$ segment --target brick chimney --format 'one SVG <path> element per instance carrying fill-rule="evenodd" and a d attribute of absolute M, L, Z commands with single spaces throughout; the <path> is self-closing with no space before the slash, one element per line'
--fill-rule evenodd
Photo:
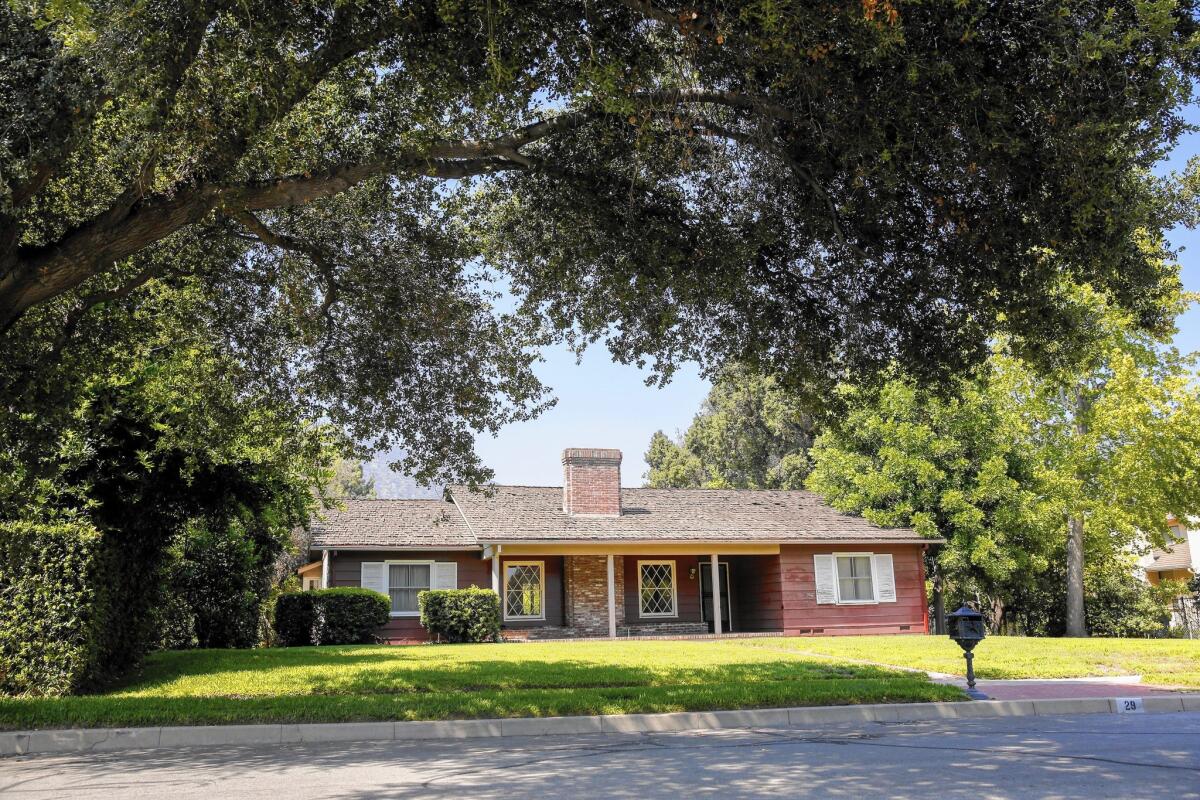
<path fill-rule="evenodd" d="M 591 516 L 621 516 L 620 475 L 621 451 L 616 449 L 584 448 L 568 448 L 563 451 L 562 458 L 564 475 L 563 498 L 563 509 L 568 515 Z"/>

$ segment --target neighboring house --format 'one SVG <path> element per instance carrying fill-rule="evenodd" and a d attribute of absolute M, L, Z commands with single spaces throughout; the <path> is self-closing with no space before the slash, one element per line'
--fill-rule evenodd
<path fill-rule="evenodd" d="M 570 449 L 563 452 L 563 487 L 494 486 L 484 494 L 450 486 L 444 500 L 347 500 L 345 511 L 331 511 L 313 527 L 313 549 L 322 555 L 322 586 L 368 586 L 392 597 L 392 620 L 380 634 L 391 642 L 427 639 L 418 617 L 417 594 L 426 588 L 490 587 L 500 595 L 506 637 L 535 638 L 774 631 L 789 634 L 928 633 L 923 552 L 933 541 L 906 529 L 886 529 L 831 509 L 812 493 L 801 491 L 642 489 L 620 487 L 620 450 Z M 713 593 L 713 569 L 717 571 L 719 590 Z"/>
<path fill-rule="evenodd" d="M 1142 559 L 1140 565 L 1144 571 L 1148 582 L 1152 585 L 1156 585 L 1165 580 L 1190 581 L 1195 575 L 1200 574 L 1200 530 L 1189 530 L 1188 526 L 1172 518 L 1168 521 L 1173 541 L 1164 549 L 1153 549 L 1150 554 Z"/>
<path fill-rule="evenodd" d="M 1139 562 L 1148 583 L 1156 586 L 1165 581 L 1190 582 L 1200 571 L 1200 530 L 1189 529 L 1188 525 L 1172 518 L 1168 520 L 1172 540 L 1165 549 L 1154 549 Z M 1194 597 L 1187 595 L 1176 598 L 1172 605 L 1170 627 L 1187 629 L 1190 635 L 1193 630 L 1200 627 L 1200 610 Z"/>
<path fill-rule="evenodd" d="M 318 560 L 301 567 L 296 571 L 301 583 L 301 588 L 306 591 L 322 588 L 322 576 L 323 562 Z"/>

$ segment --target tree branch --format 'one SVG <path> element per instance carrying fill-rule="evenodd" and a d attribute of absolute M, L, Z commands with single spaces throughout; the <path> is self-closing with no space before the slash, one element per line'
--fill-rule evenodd
<path fill-rule="evenodd" d="M 331 309 L 337 301 L 340 287 L 336 277 L 336 266 L 321 249 L 293 237 L 273 231 L 251 212 L 246 210 L 242 210 L 232 213 L 231 217 L 250 231 L 262 243 L 305 255 L 321 272 L 325 280 L 326 286 L 325 294 L 319 313 L 328 327 L 332 327 Z"/>

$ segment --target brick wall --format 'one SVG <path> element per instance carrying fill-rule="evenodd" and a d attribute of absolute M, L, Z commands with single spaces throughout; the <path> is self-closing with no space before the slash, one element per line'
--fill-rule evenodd
<path fill-rule="evenodd" d="M 565 614 L 565 625 L 576 628 L 582 635 L 608 635 L 608 623 L 607 556 L 565 556 L 564 561 Z M 614 588 L 616 600 L 616 621 L 618 626 L 623 626 L 625 621 L 624 586 L 624 557 L 617 555 L 614 559 Z"/>
<path fill-rule="evenodd" d="M 582 448 L 570 448 L 563 451 L 562 460 L 564 473 L 563 508 L 567 514 L 581 515 L 619 516 L 621 512 L 620 483 L 621 451 L 614 449 Z"/>

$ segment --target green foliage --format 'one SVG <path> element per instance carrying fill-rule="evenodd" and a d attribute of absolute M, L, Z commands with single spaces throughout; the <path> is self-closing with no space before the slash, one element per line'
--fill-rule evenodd
<path fill-rule="evenodd" d="M 779 489 L 801 488 L 809 469 L 808 453 L 816 427 L 814 416 L 794 393 L 782 387 L 777 379 L 739 366 L 732 366 L 723 370 L 681 441 L 673 442 L 660 431 L 653 435 L 646 457 L 650 469 L 646 485 L 657 488 L 734 488 Z"/>
<path fill-rule="evenodd" d="M 374 498 L 376 494 L 374 478 L 365 477 L 363 462 L 339 457 L 334 462 L 332 469 L 332 476 L 325 490 L 325 494 L 332 498 L 347 498 L 351 499 Z"/>
<path fill-rule="evenodd" d="M 544 408 L 544 390 L 530 370 L 535 346 L 557 336 L 580 346 L 603 339 L 623 362 L 653 365 L 656 380 L 694 359 L 711 371 L 737 361 L 805 383 L 871 375 L 897 360 L 924 379 L 944 379 L 982 361 L 995 334 L 1026 332 L 1025 355 L 1039 359 L 1053 342 L 1076 338 L 1068 302 L 1053 290 L 1064 275 L 1102 287 L 1149 329 L 1170 324 L 1158 301 L 1178 283 L 1159 234 L 1183 215 L 1172 189 L 1146 172 L 1179 138 L 1197 70 L 1195 9 L 1172 0 L 1081 4 L 1026 2 L 999 15 L 988 2 L 782 4 L 774 0 L 666 4 L 539 0 L 518 3 L 249 1 L 233 6 L 160 0 L 95 5 L 72 0 L 0 3 L 0 109 L 0 343 L 16 375 L 0 382 L 0 402 L 38 387 L 41 369 L 69 349 L 120 362 L 109 344 L 113 314 L 149 292 L 189 308 L 180 331 L 215 337 L 254 396 L 291 393 L 312 419 L 326 419 L 374 450 L 403 445 L 402 471 L 426 479 L 488 479 L 473 450 L 474 436 Z M 503 314 L 491 290 L 499 284 L 515 290 L 518 314 Z"/>
<path fill-rule="evenodd" d="M 274 607 L 274 630 L 278 644 L 286 647 L 314 645 L 316 638 L 317 612 L 317 603 L 316 592 L 287 592 L 279 595 L 276 599 Z"/>
<path fill-rule="evenodd" d="M 1097 564 L 1091 564 L 1085 575 L 1086 617 L 1087 628 L 1090 635 L 1105 637 L 1143 637 L 1160 635 L 1167 630 L 1170 618 L 1170 600 L 1162 593 L 1136 577 L 1128 560 L 1117 559 Z"/>
<path fill-rule="evenodd" d="M 11 413 L 0 416 L 0 519 L 82 519 L 97 527 L 118 564 L 109 578 L 115 610 L 107 623 L 114 644 L 103 663 L 113 676 L 131 668 L 154 646 L 244 645 L 256 642 L 257 609 L 269 589 L 269 569 L 293 528 L 304 525 L 318 502 L 339 439 L 325 426 L 310 424 L 295 402 L 247 392 L 235 366 L 200 327 L 185 325 L 185 292 L 151 292 L 131 306 L 109 308 L 97 316 L 110 359 L 79 351 L 63 351 L 19 383 L 25 349 L 0 364 L 0 383 L 9 393 Z"/>
<path fill-rule="evenodd" d="M 113 615 L 120 612 L 108 586 L 114 562 L 109 558 L 102 535 L 84 522 L 45 524 L 25 522 L 0 522 L 0 620 L 0 694 L 66 695 L 95 684 L 109 676 L 108 661 L 112 647 L 120 642 L 113 637 Z"/>
<path fill-rule="evenodd" d="M 498 641 L 500 637 L 501 617 L 499 596 L 493 591 L 476 587 L 454 590 L 429 590 L 420 592 L 418 596 L 421 623 L 435 640 L 456 643 L 477 643 Z"/>
<path fill-rule="evenodd" d="M 318 619 L 316 644 L 326 645 L 371 643 L 376 641 L 376 631 L 390 620 L 391 601 L 386 595 L 371 590 L 354 587 L 338 587 L 312 592 L 316 597 Z"/>
<path fill-rule="evenodd" d="M 1055 557 L 1061 523 L 1055 507 L 1047 505 L 1035 480 L 1037 466 L 1028 447 L 1028 430 L 1007 395 L 965 380 L 949 398 L 918 388 L 911 379 L 896 377 L 875 392 L 843 386 L 841 396 L 847 416 L 817 439 L 812 451 L 814 468 L 807 484 L 836 509 L 863 516 L 880 525 L 912 527 L 923 535 L 944 537 L 948 543 L 938 551 L 936 566 L 952 587 L 954 601 L 983 596 L 1001 612 L 1005 602 L 1036 583 Z"/>
<path fill-rule="evenodd" d="M 222 526 L 212 526 L 199 522 L 188 525 L 182 533 L 178 551 L 168 571 L 166 583 L 167 604 L 182 611 L 174 624 L 186 626 L 181 630 L 175 627 L 172 637 L 165 637 L 163 646 L 214 648 L 243 648 L 255 646 L 262 638 L 261 626 L 266 596 L 270 590 L 274 560 L 282 547 L 282 531 L 248 529 L 242 520 L 234 520 Z M 190 633 L 186 639 L 180 633 Z"/>
<path fill-rule="evenodd" d="M 286 646 L 360 644 L 375 642 L 375 632 L 390 620 L 390 598 L 378 592 L 354 587 L 339 587 L 314 591 L 279 594 L 275 604 L 274 628 L 280 644 Z"/>
<path fill-rule="evenodd" d="M 877 391 L 843 388 L 848 416 L 816 442 L 809 485 L 838 509 L 862 514 L 882 525 L 910 525 L 923 533 L 949 539 L 935 560 L 955 598 L 981 601 L 994 626 L 1014 620 L 1025 633 L 1070 631 L 1064 619 L 1068 519 L 1082 519 L 1084 564 L 1078 575 L 1087 599 L 1084 619 L 1109 635 L 1131 635 L 1161 626 L 1163 604 L 1136 582 L 1127 552 L 1146 545 L 1163 546 L 1169 516 L 1184 519 L 1200 510 L 1200 400 L 1190 360 L 1138 328 L 1130 317 L 1088 286 L 1063 290 L 1089 343 L 1086 348 L 1056 355 L 1061 367 L 1046 374 L 1016 356 L 1007 340 L 999 340 L 985 370 L 974 378 L 962 380 L 950 396 L 922 389 L 910 378 L 897 377 Z M 1172 314 L 1182 310 L 1182 300 L 1169 303 Z"/>

